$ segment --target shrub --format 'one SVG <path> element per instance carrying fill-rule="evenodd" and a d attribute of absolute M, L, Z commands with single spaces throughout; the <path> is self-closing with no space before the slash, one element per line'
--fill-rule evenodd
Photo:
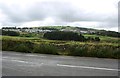
<path fill-rule="evenodd" d="M 98 41 L 96 42 L 100 41 L 100 38 L 98 37 L 92 38 L 94 37 L 88 37 L 87 36 L 86 41 Z"/>
<path fill-rule="evenodd" d="M 57 52 L 57 48 L 51 45 L 45 44 L 40 44 L 38 45 L 34 45 L 34 47 L 33 52 L 36 53 L 49 54 L 59 54 Z"/>
<path fill-rule="evenodd" d="M 13 51 L 15 46 L 16 46 L 16 42 L 12 40 L 2 40 L 2 50 L 9 51 Z"/>
<path fill-rule="evenodd" d="M 90 53 L 91 56 L 96 57 L 103 58 L 110 57 L 114 56 L 112 55 L 113 53 L 113 49 L 109 46 L 93 46 L 95 47 Z"/>
<path fill-rule="evenodd" d="M 101 45 L 97 44 L 95 45 L 91 44 L 93 45 L 88 44 L 84 45 L 82 44 L 80 45 L 73 45 L 69 47 L 69 54 L 67 55 L 80 56 L 94 57 L 105 58 L 115 58 L 119 59 L 120 57 L 120 49 L 118 46 L 118 48 L 115 46 L 105 45 Z"/>
<path fill-rule="evenodd" d="M 95 41 L 100 41 L 100 38 L 99 37 L 95 37 Z"/>
<path fill-rule="evenodd" d="M 16 46 L 14 50 L 14 51 L 21 52 L 26 52 L 26 53 L 30 52 L 30 50 L 28 46 L 24 44 L 20 44 Z"/>
<path fill-rule="evenodd" d="M 33 43 L 29 42 L 30 41 L 17 40 L 12 40 L 8 39 L 10 40 L 5 39 L 3 40 L 2 41 L 2 50 L 7 51 L 13 51 L 26 52 L 31 52 L 31 51 L 33 48 Z"/>
<path fill-rule="evenodd" d="M 115 58 L 120 59 L 120 48 L 118 48 L 114 50 L 113 54 L 113 58 Z"/>
<path fill-rule="evenodd" d="M 77 56 L 86 56 L 87 54 L 87 47 L 85 46 L 79 46 L 77 47 L 71 47 L 70 50 L 70 55 Z"/>

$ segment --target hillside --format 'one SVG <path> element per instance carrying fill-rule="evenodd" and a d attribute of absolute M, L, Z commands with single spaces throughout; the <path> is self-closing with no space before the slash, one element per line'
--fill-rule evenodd
<path fill-rule="evenodd" d="M 44 26 L 46 27 L 42 26 L 44 27 L 40 27 L 38 28 L 44 29 L 53 30 L 66 31 L 71 31 L 80 33 L 85 34 L 99 35 L 104 36 L 116 37 L 120 37 L 120 33 L 118 32 L 112 31 L 100 30 L 89 28 L 78 27 L 64 26 Z"/>
<path fill-rule="evenodd" d="M 23 28 L 9 27 L 4 27 L 1 29 L 5 30 L 9 31 L 7 30 L 14 31 L 29 32 L 49 32 L 57 30 L 58 31 L 67 31 L 65 32 L 70 31 L 75 32 L 83 34 L 96 35 L 104 36 L 115 37 L 120 37 L 120 33 L 118 32 L 112 31 L 100 30 L 88 28 L 77 27 L 65 26 L 43 26 L 39 27 L 35 27 L 29 28 L 25 27 Z"/>
<path fill-rule="evenodd" d="M 23 28 L 3 28 L 3 31 L 7 32 L 5 33 L 7 34 L 1 33 L 4 35 L 0 37 L 0 41 L 2 38 L 2 50 L 5 51 L 11 51 L 33 53 L 51 54 L 59 55 L 76 56 L 92 57 L 107 58 L 112 58 L 119 59 L 120 57 L 119 50 L 120 52 L 120 46 L 118 43 L 120 42 L 120 38 L 116 37 L 112 37 L 113 34 L 115 34 L 119 35 L 120 33 L 116 32 L 112 32 L 112 35 L 111 33 L 106 35 L 105 34 L 110 32 L 112 31 L 104 31 L 104 34 L 98 34 L 96 33 L 103 30 L 99 30 L 84 28 L 75 27 L 65 26 L 67 27 L 61 26 L 50 26 L 46 27 L 41 27 Z M 56 40 L 44 38 L 46 32 L 49 33 L 53 33 L 52 31 L 58 32 L 65 31 L 64 34 L 67 33 L 67 36 L 63 35 L 63 33 L 60 34 L 62 34 L 61 36 L 57 34 L 56 37 L 56 38 L 60 37 L 61 38 L 67 37 L 68 35 L 68 33 L 70 33 L 70 35 L 74 32 L 81 33 L 82 34 L 76 34 L 76 35 L 74 38 L 73 34 L 71 38 L 71 35 L 69 39 L 72 38 L 73 40 L 73 38 L 77 39 L 76 38 L 77 35 L 81 36 L 80 35 L 84 36 L 85 40 L 87 39 L 87 41 L 68 40 L 61 40 L 54 39 Z M 88 40 L 89 37 L 95 39 L 95 37 L 99 37 L 100 39 L 100 41 L 90 40 Z M 15 32 L 19 32 L 19 36 L 16 34 L 15 36 Z M 69 31 L 73 31 L 73 32 L 68 32 Z M 52 36 L 55 37 L 55 35 Z M 13 33 L 8 33 L 11 32 Z M 13 34 L 14 32 L 14 36 Z M 12 43 L 12 47 L 11 45 Z"/>

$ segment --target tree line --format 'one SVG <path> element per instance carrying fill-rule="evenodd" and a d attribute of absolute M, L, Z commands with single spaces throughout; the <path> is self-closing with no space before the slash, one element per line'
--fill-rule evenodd
<path fill-rule="evenodd" d="M 47 39 L 54 40 L 66 40 L 79 41 L 100 41 L 100 38 L 98 37 L 93 38 L 91 37 L 86 38 L 81 34 L 80 34 L 73 32 L 57 31 L 52 31 L 54 32 L 46 32 L 43 37 Z"/>
<path fill-rule="evenodd" d="M 100 31 L 95 33 L 95 34 L 105 36 L 115 37 L 119 37 L 120 39 L 120 33 L 118 32 L 110 31 L 106 31 L 102 30 Z"/>
<path fill-rule="evenodd" d="M 1 32 L 0 35 L 4 35 L 11 36 L 19 36 L 21 34 L 19 32 L 11 31 L 6 31 L 2 30 L 2 34 Z M 0 29 L 0 31 L 1 31 L 1 30 Z"/>

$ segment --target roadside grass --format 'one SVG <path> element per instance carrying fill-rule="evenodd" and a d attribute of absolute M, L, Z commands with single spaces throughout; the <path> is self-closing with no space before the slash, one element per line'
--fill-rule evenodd
<path fill-rule="evenodd" d="M 111 58 L 120 59 L 120 45 L 117 44 L 119 43 L 105 42 L 87 42 L 71 41 L 66 41 L 52 40 L 48 40 L 36 37 L 15 37 L 7 36 L 3 36 L 2 39 L 2 50 L 7 51 L 13 51 L 31 53 L 39 53 L 46 54 L 65 55 L 74 56 L 91 57 L 107 58 Z"/>
<path fill-rule="evenodd" d="M 117 53 L 118 53 L 117 47 L 110 46 L 106 46 L 100 45 L 102 46 L 98 45 L 90 45 L 92 46 L 88 45 L 84 45 L 82 46 L 74 47 L 70 49 L 70 53 L 71 55 L 80 56 L 94 57 L 105 58 L 119 58 L 119 56 L 114 55 Z M 72 50 L 71 51 L 71 49 L 72 49 Z M 120 49 L 119 48 L 119 50 L 120 50 Z"/>
<path fill-rule="evenodd" d="M 22 40 L 18 40 L 12 39 L 14 40 L 10 39 L 2 39 L 2 50 L 9 51 L 15 51 L 26 52 L 30 52 L 33 48 L 33 44 L 35 44 L 29 41 Z"/>
<path fill-rule="evenodd" d="M 2 49 L 2 35 L 0 35 L 0 52 Z"/>

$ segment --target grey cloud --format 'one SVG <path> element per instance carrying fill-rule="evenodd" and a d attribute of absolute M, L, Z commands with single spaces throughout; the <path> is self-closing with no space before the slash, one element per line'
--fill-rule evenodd
<path fill-rule="evenodd" d="M 15 6 L 11 6 L 3 5 L 2 7 L 1 5 L 2 11 L 2 12 L 8 16 L 9 21 L 13 22 L 14 23 L 24 22 L 29 21 L 38 20 L 39 17 L 40 21 L 43 17 L 44 19 L 45 14 L 41 12 L 40 12 L 36 9 L 32 8 L 31 11 L 29 7 L 29 9 L 26 8 L 22 9 L 18 6 L 14 7 Z"/>
<path fill-rule="evenodd" d="M 36 2 L 30 5 L 26 5 L 26 7 L 22 8 L 21 7 L 18 3 L 18 5 L 16 4 L 9 6 L 4 3 L 0 4 L 0 8 L 4 14 L 8 17 L 4 23 L 3 21 L 3 25 L 18 25 L 25 22 L 32 21 L 41 21 L 48 17 L 52 17 L 56 22 L 57 23 L 59 23 L 60 21 L 61 24 L 65 22 L 69 22 L 70 24 L 70 22 L 83 21 L 90 21 L 103 22 L 103 21 L 112 24 L 109 26 L 117 25 L 115 24 L 110 22 L 115 22 L 116 24 L 117 18 L 117 16 L 106 15 L 98 13 L 89 12 L 74 6 L 75 5 L 71 5 L 73 4 L 69 2 L 55 1 L 45 1 L 43 2 Z"/>

